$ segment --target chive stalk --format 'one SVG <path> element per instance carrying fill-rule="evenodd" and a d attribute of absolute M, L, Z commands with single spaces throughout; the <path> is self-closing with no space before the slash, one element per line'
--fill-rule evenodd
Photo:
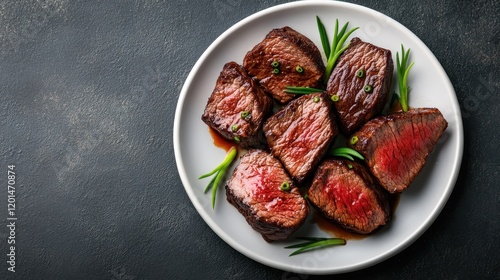
<path fill-rule="evenodd" d="M 317 92 L 321 92 L 324 90 L 322 89 L 313 88 L 307 87 L 302 87 L 290 86 L 286 86 L 284 92 L 285 92 L 293 94 L 309 94 Z"/>
<path fill-rule="evenodd" d="M 354 160 L 354 158 L 358 158 L 359 159 L 364 160 L 364 157 L 360 153 L 355 150 L 351 148 L 345 147 L 339 147 L 330 151 L 329 154 L 333 156 L 344 157 L 351 160 Z"/>
<path fill-rule="evenodd" d="M 305 237 L 301 237 L 297 239 L 301 239 L 307 241 L 305 242 L 285 247 L 286 249 L 299 248 L 299 249 L 291 253 L 289 256 L 293 256 L 304 252 L 316 249 L 328 247 L 338 245 L 344 245 L 346 244 L 346 240 L 341 238 L 327 238 Z"/>
<path fill-rule="evenodd" d="M 232 146 L 227 153 L 222 163 L 217 166 L 216 168 L 209 172 L 200 176 L 198 179 L 201 179 L 209 177 L 215 174 L 215 175 L 211 180 L 207 186 L 204 191 L 205 193 L 212 189 L 211 196 L 212 208 L 216 207 L 215 206 L 215 202 L 217 189 L 222 179 L 226 173 L 228 168 L 235 158 L 237 153 L 237 148 L 234 146 Z"/>

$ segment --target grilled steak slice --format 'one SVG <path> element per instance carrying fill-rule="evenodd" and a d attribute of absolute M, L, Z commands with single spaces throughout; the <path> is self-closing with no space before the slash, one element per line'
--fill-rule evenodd
<path fill-rule="evenodd" d="M 418 108 L 404 112 L 400 111 L 384 116 L 378 117 L 366 123 L 359 131 L 355 132 L 348 144 L 363 155 L 368 166 L 372 173 L 378 180 L 383 187 L 391 193 L 400 192 L 407 188 L 424 166 L 428 156 L 434 148 L 438 140 L 447 126 L 447 122 L 439 110 L 435 108 Z"/>
<path fill-rule="evenodd" d="M 269 153 L 262 150 L 256 150 L 254 149 L 242 156 L 226 186 L 226 195 L 227 199 L 232 205 L 236 207 L 253 229 L 260 233 L 266 241 L 270 242 L 274 240 L 286 240 L 296 230 L 303 224 L 309 212 L 309 207 L 292 180 L 285 171 L 281 163 Z M 286 191 L 281 189 L 281 185 L 286 182 L 289 184 L 290 190 Z"/>
<path fill-rule="evenodd" d="M 335 109 L 339 118 L 339 126 L 342 132 L 348 136 L 361 127 L 367 121 L 373 117 L 380 114 L 386 103 L 392 80 L 393 67 L 393 62 L 390 50 L 384 49 L 362 41 L 358 38 L 353 38 L 349 46 L 339 58 L 335 67 L 327 83 L 327 92 L 330 97 L 334 95 L 338 96 L 338 101 L 334 102 Z"/>
<path fill-rule="evenodd" d="M 214 89 L 208 101 L 201 119 L 225 138 L 236 142 L 241 146 L 245 148 L 265 146 L 265 139 L 262 133 L 262 128 L 264 121 L 271 112 L 272 108 L 272 99 L 264 93 L 258 85 L 246 72 L 243 67 L 235 62 L 230 62 L 225 64 L 218 78 Z"/>
<path fill-rule="evenodd" d="M 338 133 L 330 101 L 324 93 L 320 92 L 302 96 L 290 102 L 279 111 L 270 117 L 264 124 L 264 132 L 269 146 L 273 155 L 277 157 L 283 164 L 291 176 L 298 182 L 302 182 L 321 159 L 327 151 L 330 144 Z"/>
<path fill-rule="evenodd" d="M 293 94 L 283 92 L 286 86 L 297 86 L 320 87 L 325 68 L 320 52 L 314 43 L 309 39 L 300 33 L 289 27 L 282 27 L 284 28 L 274 29 L 268 33 L 264 40 L 259 43 L 250 51 L 246 55 L 244 59 L 243 66 L 251 76 L 258 80 L 261 86 L 277 100 L 282 103 L 286 103 L 295 97 Z M 276 71 L 280 73 L 272 73 Z"/>
<path fill-rule="evenodd" d="M 364 234 L 370 233 L 379 227 L 389 222 L 391 218 L 389 200 L 388 194 L 371 175 L 366 167 L 362 164 L 351 161 L 340 159 L 327 159 L 320 164 L 314 176 L 312 184 L 308 192 L 308 198 L 311 203 L 324 217 L 333 222 L 348 230 Z"/>

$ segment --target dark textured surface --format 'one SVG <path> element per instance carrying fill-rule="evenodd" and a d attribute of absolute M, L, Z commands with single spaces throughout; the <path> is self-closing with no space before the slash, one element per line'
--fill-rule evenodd
<path fill-rule="evenodd" d="M 500 1 L 439 1 L 423 0 L 418 2 L 386 1 L 352 1 L 385 13 L 410 29 L 433 51 L 452 81 L 462 108 L 465 136 L 465 150 L 460 176 L 448 203 L 434 224 L 415 243 L 399 254 L 375 266 L 356 272 L 332 277 L 299 275 L 269 268 L 245 257 L 226 244 L 205 224 L 188 199 L 177 173 L 173 151 L 172 131 L 175 108 L 182 85 L 195 62 L 214 39 L 234 23 L 255 12 L 285 1 L 228 1 L 136 1 L 2 0 L 0 4 L 0 183 L 0 256 L 0 279 L 348 279 L 500 279 L 500 273 L 500 195 L 499 186 L 500 156 L 498 135 L 500 102 Z M 16 273 L 7 272 L 7 164 L 15 164 L 17 176 Z"/>

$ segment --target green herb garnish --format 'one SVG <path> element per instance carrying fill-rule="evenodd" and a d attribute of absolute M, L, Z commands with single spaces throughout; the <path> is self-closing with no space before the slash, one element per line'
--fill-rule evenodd
<path fill-rule="evenodd" d="M 290 183 L 286 181 L 284 182 L 280 185 L 280 189 L 284 191 L 289 191 L 291 188 Z"/>
<path fill-rule="evenodd" d="M 353 145 L 357 143 L 359 139 L 357 139 L 359 138 L 355 135 L 351 137 L 350 141 L 349 141 L 351 145 Z"/>
<path fill-rule="evenodd" d="M 364 160 L 364 158 L 360 153 L 355 150 L 351 148 L 345 147 L 339 147 L 330 151 L 329 155 L 343 157 L 347 158 L 351 160 L 354 160 L 354 157 L 359 159 Z"/>
<path fill-rule="evenodd" d="M 289 256 L 293 256 L 301 253 L 307 251 L 315 249 L 323 248 L 336 245 L 344 245 L 346 244 L 346 240 L 341 238 L 325 238 L 305 237 L 300 237 L 297 239 L 305 240 L 306 242 L 301 243 L 285 247 L 286 249 L 299 248 L 299 249 L 291 253 Z"/>
<path fill-rule="evenodd" d="M 200 176 L 198 179 L 202 179 L 210 176 L 215 175 L 211 180 L 207 186 L 204 191 L 205 193 L 212 188 L 212 208 L 216 207 L 215 206 L 215 201 L 217 188 L 220 182 L 225 175 L 228 168 L 233 161 L 236 156 L 237 152 L 237 148 L 234 146 L 232 146 L 227 153 L 222 163 L 218 165 L 215 169 L 210 172 Z"/>
<path fill-rule="evenodd" d="M 331 52 L 328 36 L 326 32 L 326 30 L 323 24 L 318 16 L 316 16 L 316 18 L 318 29 L 320 36 L 321 41 L 324 52 L 327 58 L 330 56 L 330 50 Z"/>
<path fill-rule="evenodd" d="M 346 23 L 339 32 L 339 23 L 337 18 L 336 21 L 333 40 L 332 41 L 331 48 L 328 43 L 329 41 L 324 25 L 318 16 L 316 16 L 317 24 L 323 48 L 324 51 L 327 58 L 327 62 L 324 80 L 325 85 L 333 70 L 335 64 L 338 58 L 348 47 L 349 43 L 345 46 L 343 46 L 348 37 L 356 30 L 360 27 L 356 27 L 348 31 L 347 29 L 349 22 Z"/>
<path fill-rule="evenodd" d="M 290 86 L 286 86 L 284 92 L 290 93 L 293 94 L 309 94 L 317 92 L 321 92 L 324 90 L 322 89 L 313 88 L 307 87 L 302 87 Z"/>
<path fill-rule="evenodd" d="M 360 69 L 356 72 L 356 76 L 360 78 L 363 78 L 364 76 L 364 69 L 362 68 Z"/>
<path fill-rule="evenodd" d="M 408 74 L 410 70 L 414 64 L 414 62 L 407 66 L 410 49 L 405 52 L 404 46 L 401 44 L 401 61 L 400 59 L 399 52 L 397 52 L 396 56 L 397 72 L 398 76 L 399 92 L 398 99 L 401 105 L 403 112 L 407 112 L 409 108 L 408 105 L 408 94 L 410 89 L 407 85 Z"/>

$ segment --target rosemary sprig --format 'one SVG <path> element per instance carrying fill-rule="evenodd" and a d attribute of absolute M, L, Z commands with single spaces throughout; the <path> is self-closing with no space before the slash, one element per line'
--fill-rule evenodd
<path fill-rule="evenodd" d="M 344 245 L 346 244 L 346 240 L 341 238 L 327 238 L 307 237 L 300 237 L 297 239 L 305 240 L 306 242 L 301 243 L 285 247 L 286 249 L 299 248 L 299 249 L 291 253 L 289 256 L 293 256 L 301 253 L 307 251 L 315 249 L 323 248 L 336 245 Z"/>
<path fill-rule="evenodd" d="M 324 90 L 322 89 L 313 88 L 307 87 L 302 87 L 290 86 L 286 86 L 284 92 L 290 93 L 293 94 L 309 94 L 317 92 L 321 92 Z"/>
<path fill-rule="evenodd" d="M 409 110 L 408 103 L 408 94 L 410 89 L 407 83 L 408 74 L 410 70 L 414 64 L 414 62 L 407 66 L 410 49 L 405 52 L 404 46 L 401 44 L 401 59 L 398 51 L 396 54 L 396 59 L 398 79 L 399 88 L 399 92 L 398 99 L 401 105 L 403 112 L 405 112 Z"/>
<path fill-rule="evenodd" d="M 206 178 L 215 174 L 215 175 L 211 180 L 207 186 L 204 191 L 205 193 L 212 188 L 212 208 L 216 207 L 215 206 L 215 200 L 216 196 L 217 188 L 220 182 L 225 175 L 228 168 L 233 161 L 236 156 L 237 152 L 237 148 L 234 146 L 232 146 L 227 153 L 222 163 L 218 165 L 215 169 L 205 174 L 201 175 L 198 179 Z"/>
<path fill-rule="evenodd" d="M 331 48 L 328 44 L 329 41 L 324 25 L 318 16 L 316 16 L 317 24 L 324 52 L 327 58 L 327 62 L 325 74 L 324 79 L 324 83 L 327 83 L 328 79 L 332 72 L 335 64 L 338 58 L 348 47 L 349 43 L 345 46 L 343 46 L 348 37 L 356 30 L 360 27 L 356 27 L 347 31 L 349 22 L 345 23 L 339 33 L 339 23 L 337 18 L 336 20 L 334 34 L 334 36 L 332 41 Z"/>
<path fill-rule="evenodd" d="M 339 147 L 334 149 L 329 152 L 330 155 L 335 156 L 343 157 L 347 158 L 351 160 L 354 160 L 354 157 L 359 159 L 364 160 L 364 158 L 360 153 L 355 150 L 351 148 L 345 147 Z"/>

